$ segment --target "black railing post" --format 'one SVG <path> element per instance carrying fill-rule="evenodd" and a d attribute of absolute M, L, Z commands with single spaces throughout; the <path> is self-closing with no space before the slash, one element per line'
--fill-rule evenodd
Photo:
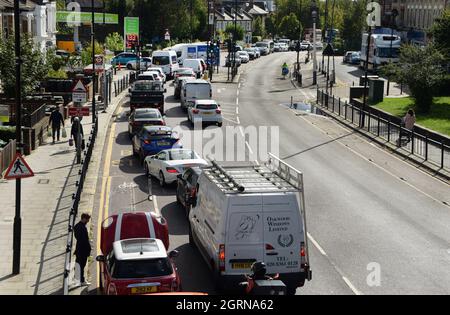
<path fill-rule="evenodd" d="M 371 125 L 370 127 L 371 119 L 371 113 L 369 112 L 367 112 L 368 120 L 368 124 L 367 128 L 368 132 L 371 132 L 371 127 L 370 129 Z"/>
<path fill-rule="evenodd" d="M 341 116 L 341 99 L 339 96 L 338 109 L 338 115 Z"/>
<path fill-rule="evenodd" d="M 355 106 L 351 105 L 351 119 L 352 125 L 354 122 L 354 107 Z"/>
<path fill-rule="evenodd" d="M 410 132 L 411 140 L 411 153 L 414 154 L 415 145 L 414 142 L 415 142 L 414 139 L 415 141 L 414 131 L 412 131 Z"/>
<path fill-rule="evenodd" d="M 428 161 L 428 135 L 426 135 L 425 138 L 425 161 Z"/>
<path fill-rule="evenodd" d="M 445 150 L 444 141 L 441 141 L 441 169 L 445 168 L 444 167 L 444 152 Z"/>
<path fill-rule="evenodd" d="M 390 138 L 391 124 L 390 118 L 388 118 L 388 125 L 387 123 L 388 128 L 387 133 L 388 133 L 387 138 L 388 143 L 390 142 Z"/>
<path fill-rule="evenodd" d="M 377 120 L 377 135 L 379 138 L 380 134 L 380 117 L 378 114 L 377 118 L 378 122 Z"/>
<path fill-rule="evenodd" d="M 332 109 L 333 114 L 335 111 L 335 98 L 336 97 L 332 96 L 332 101 L 333 99 L 332 106 L 333 106 Z"/>
<path fill-rule="evenodd" d="M 345 120 L 347 120 L 347 109 L 348 105 L 346 100 L 345 102 L 344 107 L 344 112 Z"/>

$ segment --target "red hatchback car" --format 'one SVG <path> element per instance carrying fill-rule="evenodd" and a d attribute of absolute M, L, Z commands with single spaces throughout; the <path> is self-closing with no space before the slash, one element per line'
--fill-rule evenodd
<path fill-rule="evenodd" d="M 166 222 L 163 218 L 159 218 L 151 213 L 126 213 L 110 217 L 103 222 L 101 234 L 101 248 L 103 255 L 99 255 L 96 259 L 100 264 L 100 288 L 106 295 L 122 295 L 145 294 L 161 292 L 177 292 L 181 290 L 181 281 L 173 260 L 178 254 L 175 250 L 167 254 L 168 242 L 168 231 Z"/>

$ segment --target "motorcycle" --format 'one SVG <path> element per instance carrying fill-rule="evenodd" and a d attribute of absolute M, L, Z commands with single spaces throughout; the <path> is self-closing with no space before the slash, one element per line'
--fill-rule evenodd
<path fill-rule="evenodd" d="M 244 289 L 244 293 L 247 295 L 287 295 L 287 288 L 285 284 L 280 280 L 278 280 L 279 276 L 278 274 L 271 277 L 266 275 L 263 279 L 257 279 L 252 275 L 245 275 L 246 282 L 240 282 L 240 286 Z"/>

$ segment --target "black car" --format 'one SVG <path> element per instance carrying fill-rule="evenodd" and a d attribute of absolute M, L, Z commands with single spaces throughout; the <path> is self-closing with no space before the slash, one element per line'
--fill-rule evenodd
<path fill-rule="evenodd" d="M 128 120 L 129 125 L 128 130 L 130 138 L 132 138 L 134 134 L 138 133 L 144 126 L 149 125 L 158 125 L 163 126 L 166 124 L 164 118 L 161 114 L 158 109 L 152 108 L 138 108 L 131 113 Z"/>
<path fill-rule="evenodd" d="M 183 174 L 178 175 L 177 186 L 177 192 L 176 194 L 177 202 L 183 206 L 185 210 L 187 216 L 189 216 L 190 206 L 191 208 L 193 198 L 196 196 L 197 190 L 197 182 L 200 175 L 202 171 L 200 167 L 193 167 L 185 170 Z"/>

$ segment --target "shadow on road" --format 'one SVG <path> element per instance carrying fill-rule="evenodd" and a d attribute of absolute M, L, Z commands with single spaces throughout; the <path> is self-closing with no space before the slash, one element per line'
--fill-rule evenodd
<path fill-rule="evenodd" d="M 187 235 L 189 232 L 189 224 L 185 214 L 185 210 L 175 202 L 173 202 L 168 204 L 161 209 L 161 213 L 163 217 L 167 219 L 169 227 L 170 235 Z"/>
<path fill-rule="evenodd" d="M 128 131 L 125 131 L 118 134 L 115 140 L 115 143 L 119 145 L 128 145 L 131 147 L 132 142 L 131 141 Z"/>

